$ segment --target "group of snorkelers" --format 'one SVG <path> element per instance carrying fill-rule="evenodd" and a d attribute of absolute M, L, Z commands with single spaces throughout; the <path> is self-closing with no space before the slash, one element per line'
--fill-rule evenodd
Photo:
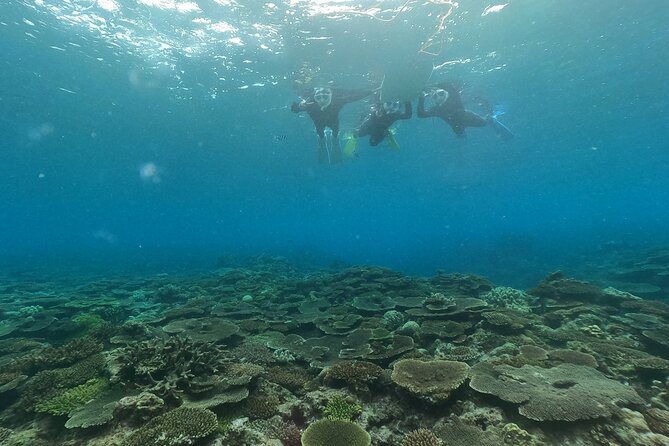
<path fill-rule="evenodd" d="M 342 151 L 339 145 L 339 113 L 345 105 L 362 99 L 373 94 L 371 90 L 348 90 L 323 86 L 315 88 L 298 102 L 292 103 L 291 110 L 295 113 L 306 112 L 314 123 L 319 143 L 319 162 L 330 164 L 342 162 Z M 498 121 L 494 111 L 485 101 L 481 104 L 488 108 L 486 116 L 481 116 L 464 108 L 459 89 L 452 83 L 442 83 L 422 92 L 418 97 L 417 116 L 421 118 L 437 117 L 448 123 L 457 136 L 464 136 L 466 127 L 482 127 L 490 125 L 501 138 L 508 139 L 513 137 L 510 131 Z M 347 156 L 355 155 L 357 148 L 358 138 L 369 136 L 369 145 L 376 146 L 386 138 L 391 148 L 399 148 L 391 127 L 397 120 L 409 120 L 412 116 L 412 105 L 410 101 L 403 102 L 397 101 L 383 102 L 376 100 L 361 124 L 349 137 L 344 147 L 343 154 Z M 429 105 L 426 109 L 426 98 L 429 98 Z"/>

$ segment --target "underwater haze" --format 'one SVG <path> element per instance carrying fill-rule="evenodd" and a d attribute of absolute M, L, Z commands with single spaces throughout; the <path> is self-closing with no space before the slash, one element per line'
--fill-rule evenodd
<path fill-rule="evenodd" d="M 371 2 L 296 0 L 277 2 L 218 0 L 14 0 L 0 4 L 1 68 L 0 243 L 4 265 L 191 268 L 212 266 L 220 256 L 265 254 L 349 264 L 375 264 L 414 274 L 430 274 L 437 269 L 477 273 L 510 285 L 528 286 L 548 272 L 597 255 L 605 245 L 654 247 L 667 242 L 669 218 L 669 86 L 669 16 L 665 2 L 521 0 L 493 3 L 479 1 Z M 303 88 L 327 83 L 344 88 L 378 88 L 385 75 L 401 72 L 429 39 L 434 69 L 429 84 L 448 81 L 462 83 L 465 106 L 481 113 L 474 98 L 481 97 L 506 109 L 500 119 L 516 137 L 504 142 L 489 128 L 471 129 L 460 139 L 440 120 L 415 118 L 401 123 L 395 135 L 400 151 L 360 144 L 358 156 L 336 165 L 319 164 L 313 122 L 289 110 Z M 346 106 L 341 114 L 341 139 L 357 126 L 371 103 L 369 99 Z"/>
<path fill-rule="evenodd" d="M 459 0 L 0 0 L 0 446 L 669 446 L 669 0 Z"/>

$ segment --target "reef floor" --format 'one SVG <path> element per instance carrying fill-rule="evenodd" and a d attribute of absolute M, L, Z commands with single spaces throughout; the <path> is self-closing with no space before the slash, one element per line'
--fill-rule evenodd
<path fill-rule="evenodd" d="M 208 273 L 94 278 L 5 276 L 0 282 L 0 446 L 83 445 L 93 446 L 196 445 L 352 446 L 591 445 L 669 445 L 669 302 L 669 252 L 659 251 L 611 269 L 609 276 L 586 279 L 553 272 L 527 291 L 504 287 L 474 275 L 441 272 L 431 277 L 411 277 L 380 267 L 360 266 L 329 270 L 300 270 L 283 259 L 264 256 L 247 266 L 225 265 Z"/>

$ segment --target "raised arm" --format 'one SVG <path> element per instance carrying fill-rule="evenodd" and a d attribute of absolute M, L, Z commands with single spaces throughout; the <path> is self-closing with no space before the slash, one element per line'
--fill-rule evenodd
<path fill-rule="evenodd" d="M 307 110 L 308 103 L 306 100 L 302 100 L 299 102 L 293 102 L 291 105 L 291 111 L 294 113 L 299 113 Z"/>
<path fill-rule="evenodd" d="M 372 91 L 367 89 L 358 89 L 354 90 L 339 90 L 336 98 L 332 98 L 335 99 L 342 105 L 357 101 L 362 99 L 372 94 Z"/>

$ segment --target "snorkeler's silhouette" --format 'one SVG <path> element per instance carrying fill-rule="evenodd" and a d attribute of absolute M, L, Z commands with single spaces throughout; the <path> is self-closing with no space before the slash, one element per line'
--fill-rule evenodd
<path fill-rule="evenodd" d="M 306 112 L 314 123 L 319 140 L 319 162 L 324 163 L 339 163 L 342 159 L 338 136 L 339 132 L 339 113 L 346 104 L 359 100 L 371 94 L 371 90 L 349 90 L 327 87 L 316 87 L 307 97 L 302 97 L 300 102 L 294 102 L 291 106 L 291 111 L 295 113 Z M 331 134 L 326 135 L 326 128 L 331 129 Z"/>
<path fill-rule="evenodd" d="M 500 138 L 506 140 L 512 139 L 513 135 L 509 129 L 497 120 L 497 116 L 503 114 L 497 111 L 486 101 L 479 97 L 479 104 L 485 107 L 487 111 L 487 115 L 483 117 L 471 111 L 466 110 L 462 102 L 460 91 L 453 83 L 445 82 L 438 85 L 430 91 L 420 95 L 417 107 L 417 116 L 420 118 L 437 117 L 449 124 L 455 134 L 459 136 L 465 136 L 465 129 L 468 127 L 483 127 L 487 125 L 491 125 L 493 129 Z M 425 98 L 429 95 L 433 103 L 427 110 L 425 107 Z"/>
<path fill-rule="evenodd" d="M 417 107 L 417 117 L 422 118 L 437 117 L 449 124 L 455 134 L 459 136 L 464 136 L 466 127 L 482 127 L 487 125 L 488 121 L 484 118 L 473 112 L 469 111 L 464 108 L 459 90 L 451 83 L 441 83 L 430 92 L 420 95 Z M 429 95 L 432 100 L 432 106 L 427 109 L 425 107 L 425 98 Z"/>

